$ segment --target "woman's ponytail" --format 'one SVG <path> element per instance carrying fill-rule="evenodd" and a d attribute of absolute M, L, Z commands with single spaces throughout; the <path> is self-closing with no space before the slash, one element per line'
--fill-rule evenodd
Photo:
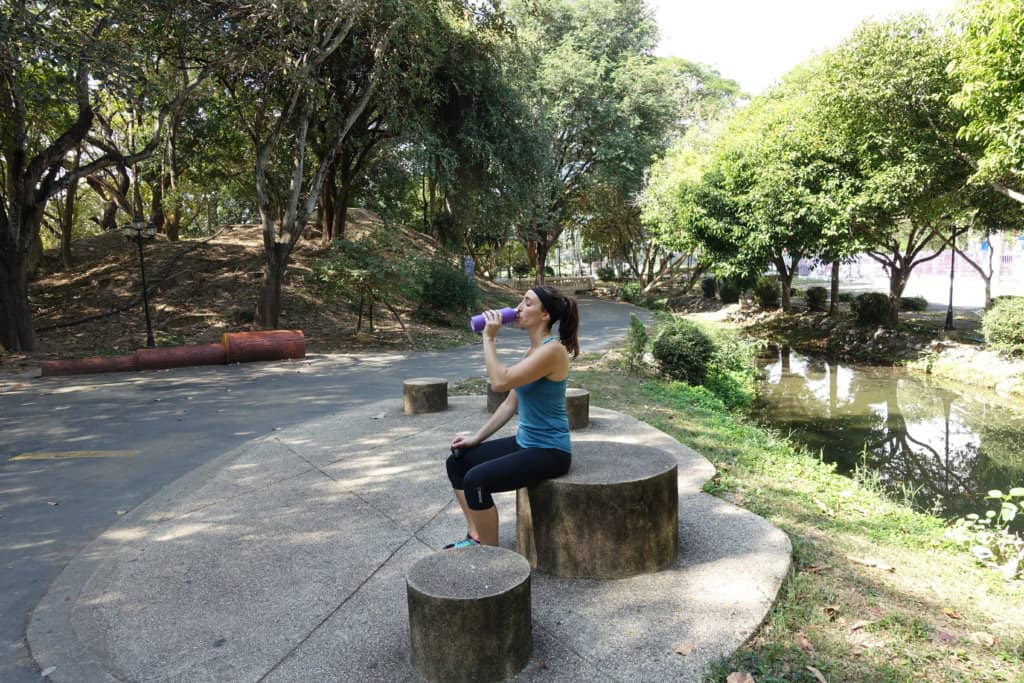
<path fill-rule="evenodd" d="M 559 341 L 576 359 L 580 352 L 577 334 L 579 321 L 578 303 L 574 297 L 564 295 L 555 288 L 548 285 L 542 285 L 531 288 L 550 317 L 550 323 L 548 329 L 557 322 L 559 326 Z"/>
<path fill-rule="evenodd" d="M 569 296 L 564 297 L 566 304 L 565 312 L 559 323 L 559 335 L 560 341 L 570 353 L 572 353 L 574 359 L 578 356 L 580 351 L 578 337 L 578 330 L 579 318 L 578 305 L 575 297 Z"/>

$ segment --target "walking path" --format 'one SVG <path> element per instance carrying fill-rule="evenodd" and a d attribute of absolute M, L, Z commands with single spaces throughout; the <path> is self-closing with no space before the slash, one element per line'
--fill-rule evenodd
<path fill-rule="evenodd" d="M 31 615 L 27 639 L 33 656 L 50 680 L 82 682 L 120 680 L 257 681 L 269 680 L 420 681 L 409 662 L 405 575 L 413 563 L 466 531 L 444 474 L 443 460 L 453 433 L 474 430 L 485 418 L 483 397 L 459 397 L 445 413 L 405 416 L 399 400 L 379 401 L 298 423 L 241 445 L 171 483 L 92 542 L 64 569 Z M 533 572 L 534 655 L 519 681 L 698 681 L 711 662 L 734 651 L 760 625 L 790 565 L 790 545 L 786 535 L 756 515 L 699 491 L 715 470 L 706 459 L 652 427 L 616 412 L 591 408 L 591 426 L 573 434 L 573 439 L 622 442 L 624 458 L 632 445 L 660 448 L 679 463 L 680 553 L 677 563 L 656 574 L 609 581 L 560 579 Z M 503 547 L 514 548 L 513 494 L 498 494 Z"/>

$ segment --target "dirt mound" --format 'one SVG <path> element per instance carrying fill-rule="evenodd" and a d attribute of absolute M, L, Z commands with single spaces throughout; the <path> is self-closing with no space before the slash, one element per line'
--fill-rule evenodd
<path fill-rule="evenodd" d="M 41 262 L 39 275 L 30 285 L 30 299 L 40 347 L 31 354 L 9 354 L 0 358 L 4 368 L 16 370 L 45 359 L 119 355 L 146 345 L 146 333 L 138 252 L 135 244 L 112 232 L 74 242 L 73 247 L 74 268 L 61 272 L 57 254 L 47 253 Z M 159 236 L 144 245 L 145 268 L 150 291 L 150 312 L 157 345 L 164 346 L 217 342 L 223 332 L 255 329 L 255 308 L 264 267 L 262 232 L 258 225 L 229 225 L 207 238 L 169 242 Z M 325 300 L 305 282 L 314 264 L 327 250 L 313 230 L 296 247 L 283 284 L 282 328 L 302 329 L 310 352 L 342 352 L 369 349 L 405 350 L 411 348 L 398 323 L 384 310 L 375 311 L 371 332 L 365 321 L 360 336 L 354 336 L 356 316 L 343 302 Z M 380 229 L 400 230 L 404 238 L 428 255 L 436 254 L 439 247 L 430 236 L 398 226 L 390 226 L 369 211 L 350 209 L 346 234 L 357 235 Z M 465 341 L 465 331 L 412 320 L 409 309 L 398 308 L 419 349 L 440 348 Z M 486 294 L 511 296 L 511 292 L 490 284 L 482 287 Z"/>

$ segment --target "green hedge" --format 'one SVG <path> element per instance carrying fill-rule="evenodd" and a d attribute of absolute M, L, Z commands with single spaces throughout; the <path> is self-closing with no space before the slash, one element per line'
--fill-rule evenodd
<path fill-rule="evenodd" d="M 731 277 L 723 277 L 718 279 L 718 294 L 722 303 L 728 304 L 737 303 L 743 290 L 742 282 L 737 278 Z"/>
<path fill-rule="evenodd" d="M 805 299 L 807 306 L 810 311 L 819 312 L 825 311 L 829 292 L 825 287 L 819 286 L 813 286 L 808 288 L 805 294 Z"/>
<path fill-rule="evenodd" d="M 754 295 L 762 309 L 775 309 L 779 307 L 780 301 L 780 283 L 777 278 L 768 276 L 763 276 L 758 278 L 754 286 Z"/>
<path fill-rule="evenodd" d="M 1014 356 L 1024 356 L 1024 297 L 999 297 L 994 303 L 991 309 L 985 313 L 982 322 L 982 327 L 987 343 L 995 348 Z"/>
<path fill-rule="evenodd" d="M 461 270 L 441 261 L 433 261 L 425 268 L 417 302 L 421 313 L 431 318 L 440 318 L 446 315 L 461 315 L 477 308 L 479 293 L 475 283 L 467 278 Z"/>
<path fill-rule="evenodd" d="M 714 351 L 713 343 L 707 335 L 693 323 L 683 320 L 676 320 L 660 328 L 653 342 L 652 352 L 662 372 L 671 379 L 683 381 L 695 386 L 703 383 L 707 373 L 708 363 Z"/>
<path fill-rule="evenodd" d="M 919 297 L 901 297 L 900 302 L 900 308 L 904 311 L 925 311 L 928 307 L 928 301 L 923 297 L 917 296 Z"/>
<path fill-rule="evenodd" d="M 889 321 L 891 310 L 890 300 L 886 294 L 875 292 L 868 292 L 856 296 L 851 304 L 858 325 L 866 326 L 883 325 Z"/>

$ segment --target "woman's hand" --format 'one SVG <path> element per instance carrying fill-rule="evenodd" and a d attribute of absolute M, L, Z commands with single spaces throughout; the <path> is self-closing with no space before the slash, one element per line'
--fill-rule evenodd
<path fill-rule="evenodd" d="M 451 443 L 451 449 L 466 449 L 475 447 L 479 444 L 479 440 L 474 437 L 462 436 L 456 436 Z"/>
<path fill-rule="evenodd" d="M 483 337 L 493 340 L 495 339 L 502 324 L 502 317 L 499 311 L 491 309 L 483 312 L 485 320 L 485 326 L 483 332 Z"/>

